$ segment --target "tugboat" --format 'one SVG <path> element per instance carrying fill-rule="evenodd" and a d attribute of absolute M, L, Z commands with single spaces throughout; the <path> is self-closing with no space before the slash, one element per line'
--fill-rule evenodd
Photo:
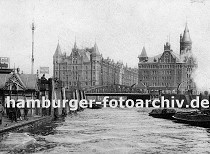
<path fill-rule="evenodd" d="M 149 114 L 149 116 L 151 116 L 155 118 L 159 118 L 170 119 L 174 119 L 172 117 L 176 112 L 176 110 L 174 109 L 162 108 L 164 109 L 153 109 Z"/>
<path fill-rule="evenodd" d="M 198 111 L 184 112 L 178 112 L 172 117 L 178 122 L 185 123 L 197 126 L 208 127 L 210 127 L 210 110 L 196 110 Z"/>
<path fill-rule="evenodd" d="M 198 109 L 194 111 L 186 112 L 178 112 L 172 117 L 178 122 L 186 123 L 191 125 L 205 127 L 210 128 L 210 108 L 207 109 L 201 108 Z M 200 100 L 205 99 L 210 100 L 210 96 L 206 90 L 204 93 L 204 95 L 202 94 L 199 95 Z"/>

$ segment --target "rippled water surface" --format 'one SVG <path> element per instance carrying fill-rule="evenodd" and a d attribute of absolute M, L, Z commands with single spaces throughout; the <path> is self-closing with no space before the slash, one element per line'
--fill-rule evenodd
<path fill-rule="evenodd" d="M 170 120 L 153 118 L 148 116 L 148 113 L 153 109 L 117 109 L 105 108 L 96 110 L 87 109 L 76 114 L 67 116 L 64 120 L 57 121 L 31 132 L 15 133 L 11 133 L 4 137 L 0 143 L 0 148 L 3 153 L 46 153 L 58 153 L 62 154 L 67 153 L 146 153 L 206 153 L 210 152 L 210 130 L 206 128 L 186 125 L 187 124 L 176 123 Z M 24 146 L 17 143 L 17 141 L 22 137 L 26 141 Z"/>

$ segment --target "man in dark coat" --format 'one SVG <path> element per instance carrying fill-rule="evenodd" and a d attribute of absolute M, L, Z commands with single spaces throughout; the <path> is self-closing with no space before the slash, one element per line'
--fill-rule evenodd
<path fill-rule="evenodd" d="M 24 112 L 24 119 L 27 120 L 28 120 L 27 116 L 28 112 L 27 103 L 25 103 Z"/>

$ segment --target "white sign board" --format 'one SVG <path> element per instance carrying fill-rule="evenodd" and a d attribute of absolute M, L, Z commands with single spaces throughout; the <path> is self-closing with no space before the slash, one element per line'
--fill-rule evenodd
<path fill-rule="evenodd" d="M 9 68 L 9 65 L 10 61 L 8 57 L 0 57 L 0 68 L 4 68 L 5 69 Z"/>
<path fill-rule="evenodd" d="M 49 67 L 40 67 L 40 74 L 49 74 Z"/>

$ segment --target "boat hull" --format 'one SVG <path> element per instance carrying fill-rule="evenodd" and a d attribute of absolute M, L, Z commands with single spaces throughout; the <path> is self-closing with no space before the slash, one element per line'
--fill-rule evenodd
<path fill-rule="evenodd" d="M 172 116 L 177 122 L 184 123 L 192 125 L 197 126 L 207 127 L 210 128 L 210 115 L 202 114 L 182 114 L 184 115 L 180 114 L 174 114 L 176 115 Z"/>
<path fill-rule="evenodd" d="M 169 114 L 149 114 L 149 116 L 151 116 L 155 118 L 159 118 L 168 119 L 173 119 L 173 117 L 171 117 L 175 114 L 173 113 Z"/>
<path fill-rule="evenodd" d="M 153 109 L 149 114 L 149 116 L 151 116 L 155 118 L 171 119 L 173 119 L 172 116 L 177 112 L 173 109 L 169 109 L 163 108 L 165 109 Z"/>

